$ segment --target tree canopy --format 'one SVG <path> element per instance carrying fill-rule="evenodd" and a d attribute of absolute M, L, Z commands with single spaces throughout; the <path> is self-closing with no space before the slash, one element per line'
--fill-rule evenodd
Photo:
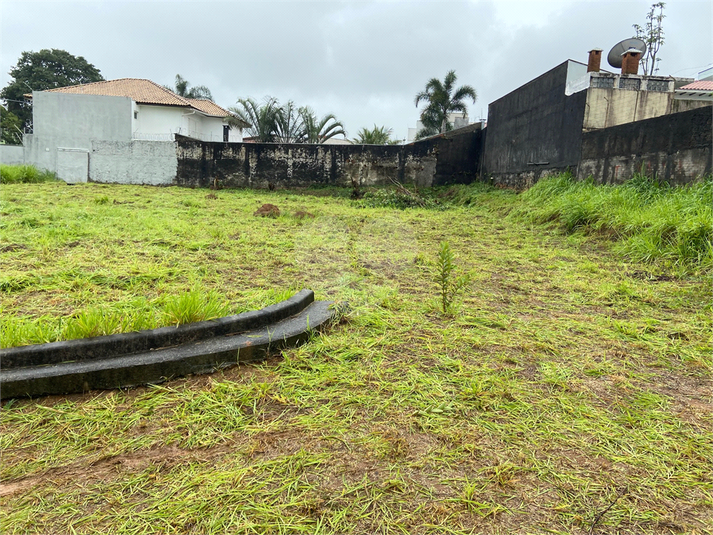
<path fill-rule="evenodd" d="M 309 106 L 299 107 L 291 100 L 282 106 L 275 97 L 265 97 L 261 105 L 252 98 L 238 99 L 238 106 L 229 108 L 235 116 L 234 124 L 242 122 L 251 125 L 244 130 L 248 137 L 252 137 L 261 142 L 300 143 L 322 143 L 331 138 L 338 135 L 346 135 L 342 125 L 332 113 L 319 118 Z"/>
<path fill-rule="evenodd" d="M 417 133 L 417 139 L 452 130 L 452 125 L 448 119 L 449 114 L 455 112 L 462 112 L 467 113 L 467 107 L 464 101 L 469 98 L 475 104 L 477 96 L 475 89 L 468 84 L 457 88 L 454 87 L 457 77 L 453 69 L 446 74 L 443 82 L 436 78 L 429 80 L 424 89 L 415 96 L 415 104 L 418 108 L 419 103 L 425 102 L 426 106 L 421 112 L 420 118 L 424 128 Z"/>
<path fill-rule="evenodd" d="M 22 124 L 20 120 L 16 115 L 9 111 L 4 107 L 0 105 L 0 137 L 3 144 L 18 145 L 22 144 Z"/>
<path fill-rule="evenodd" d="M 190 83 L 179 74 L 177 74 L 175 78 L 175 87 L 167 86 L 163 86 L 182 97 L 188 98 L 213 100 L 212 94 L 208 87 L 202 85 L 190 87 Z"/>
<path fill-rule="evenodd" d="M 372 129 L 362 128 L 357 132 L 357 136 L 353 141 L 354 143 L 359 144 L 388 145 L 398 144 L 398 140 L 394 140 L 391 138 L 393 130 L 384 126 L 379 127 L 375 124 Z"/>
<path fill-rule="evenodd" d="M 24 127 L 31 123 L 32 117 L 31 106 L 26 101 L 24 95 L 33 91 L 39 91 L 100 81 L 104 80 L 99 70 L 93 65 L 89 63 L 81 56 L 75 56 L 63 50 L 57 49 L 43 49 L 38 52 L 22 52 L 18 62 L 9 72 L 13 79 L 9 84 L 0 91 L 0 98 L 5 101 L 7 110 L 17 116 Z"/>

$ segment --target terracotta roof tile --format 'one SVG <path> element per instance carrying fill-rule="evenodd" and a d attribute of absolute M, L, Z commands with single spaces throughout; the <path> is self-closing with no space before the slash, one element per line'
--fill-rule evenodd
<path fill-rule="evenodd" d="M 695 90 L 702 91 L 713 91 L 713 81 L 707 81 L 697 81 L 678 88 L 680 90 L 686 90 L 690 91 L 692 90 L 697 91 Z"/>
<path fill-rule="evenodd" d="M 64 93 L 128 97 L 140 104 L 151 104 L 181 106 L 186 107 L 191 106 L 188 100 L 163 87 L 149 80 L 143 79 L 126 78 L 65 87 L 48 90 L 50 92 L 59 92 Z"/>
<path fill-rule="evenodd" d="M 79 94 L 128 97 L 140 104 L 167 105 L 171 106 L 190 107 L 208 116 L 224 118 L 232 115 L 230 112 L 208 99 L 193 99 L 181 97 L 172 91 L 152 81 L 145 79 L 124 78 L 124 79 L 111 80 L 53 89 L 46 91 L 75 94 Z M 250 126 L 245 122 L 244 127 Z"/>
<path fill-rule="evenodd" d="M 189 102 L 191 106 L 206 114 L 207 115 L 219 117 L 225 117 L 231 114 L 226 110 L 210 100 L 204 99 L 184 99 Z"/>

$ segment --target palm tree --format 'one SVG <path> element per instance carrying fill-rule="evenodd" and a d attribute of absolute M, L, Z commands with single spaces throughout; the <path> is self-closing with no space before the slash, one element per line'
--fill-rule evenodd
<path fill-rule="evenodd" d="M 285 105 L 278 107 L 275 117 L 275 124 L 276 128 L 275 135 L 277 141 L 283 143 L 298 143 L 303 142 L 305 126 L 302 114 L 302 108 L 298 108 L 291 99 Z"/>
<path fill-rule="evenodd" d="M 253 137 L 260 142 L 274 142 L 277 136 L 278 128 L 277 124 L 280 111 L 279 103 L 275 97 L 265 97 L 263 104 L 259 104 L 251 98 L 243 99 L 238 99 L 239 107 L 230 107 L 229 110 L 235 115 L 234 119 L 228 118 L 228 125 L 237 120 L 250 125 L 245 130 L 249 137 Z"/>
<path fill-rule="evenodd" d="M 417 139 L 438 133 L 443 133 L 452 129 L 452 126 L 448 120 L 448 115 L 453 112 L 467 112 L 467 107 L 463 101 L 468 97 L 474 104 L 477 97 L 476 90 L 467 84 L 454 90 L 454 85 L 457 78 L 455 71 L 451 70 L 447 74 L 443 82 L 436 78 L 432 78 L 426 85 L 425 90 L 418 93 L 415 98 L 415 104 L 418 108 L 419 103 L 423 101 L 427 103 L 426 107 L 422 110 L 420 118 L 424 127 L 417 135 Z"/>
<path fill-rule="evenodd" d="M 239 107 L 232 107 L 228 109 L 235 115 L 232 119 L 228 117 L 228 124 L 239 126 L 250 125 L 245 131 L 249 137 L 254 137 L 258 142 L 303 143 L 321 143 L 337 135 L 346 135 L 342 125 L 333 114 L 328 114 L 319 119 L 313 110 L 308 106 L 297 108 L 293 100 L 282 106 L 275 97 L 265 97 L 263 104 L 259 104 L 251 98 L 243 99 L 238 99 Z"/>
<path fill-rule="evenodd" d="M 163 86 L 182 97 L 197 99 L 205 99 L 214 100 L 210 91 L 206 86 L 197 86 L 189 87 L 189 82 L 179 74 L 177 74 L 175 80 L 175 87 Z"/>
<path fill-rule="evenodd" d="M 375 123 L 373 129 L 369 130 L 364 127 L 359 130 L 356 137 L 353 141 L 354 143 L 359 144 L 386 145 L 397 144 L 399 140 L 392 140 L 391 137 L 393 130 L 384 126 L 377 127 Z"/>
<path fill-rule="evenodd" d="M 346 132 L 341 122 L 337 120 L 333 114 L 326 114 L 320 120 L 316 114 L 309 106 L 300 108 L 300 113 L 303 123 L 303 138 L 301 142 L 306 143 L 322 143 L 338 135 L 342 135 L 346 137 Z"/>

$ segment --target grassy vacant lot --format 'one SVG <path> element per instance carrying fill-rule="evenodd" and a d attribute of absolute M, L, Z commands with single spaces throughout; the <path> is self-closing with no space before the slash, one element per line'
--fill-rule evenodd
<path fill-rule="evenodd" d="M 672 262 L 648 264 L 627 260 L 603 236 L 565 235 L 548 216 L 527 217 L 524 196 L 462 187 L 448 194 L 470 205 L 442 210 L 363 208 L 344 197 L 272 192 L 203 190 L 43 183 L 3 185 L 0 225 L 0 294 L 7 345 L 174 322 L 188 301 L 176 304 L 177 295 L 210 302 L 214 310 L 236 311 L 268 305 L 303 287 L 313 288 L 319 297 L 350 302 L 349 317 L 306 345 L 261 363 L 210 375 L 173 380 L 159 386 L 5 403 L 1 412 L 0 525 L 2 533 L 245 533 L 592 533 L 708 533 L 713 525 L 711 402 L 711 288 L 706 269 Z M 448 240 L 461 273 L 469 272 L 473 281 L 448 316 L 440 311 L 432 266 L 442 240 Z M 282 213 L 277 219 L 252 217 L 262 202 L 278 205 Z"/>

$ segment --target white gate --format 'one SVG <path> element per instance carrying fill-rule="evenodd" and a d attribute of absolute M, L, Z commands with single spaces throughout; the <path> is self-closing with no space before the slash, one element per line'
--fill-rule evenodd
<path fill-rule="evenodd" d="M 88 180 L 88 168 L 89 152 L 87 149 L 73 148 L 57 148 L 57 173 L 60 179 L 70 184 L 81 183 L 86 183 Z"/>

